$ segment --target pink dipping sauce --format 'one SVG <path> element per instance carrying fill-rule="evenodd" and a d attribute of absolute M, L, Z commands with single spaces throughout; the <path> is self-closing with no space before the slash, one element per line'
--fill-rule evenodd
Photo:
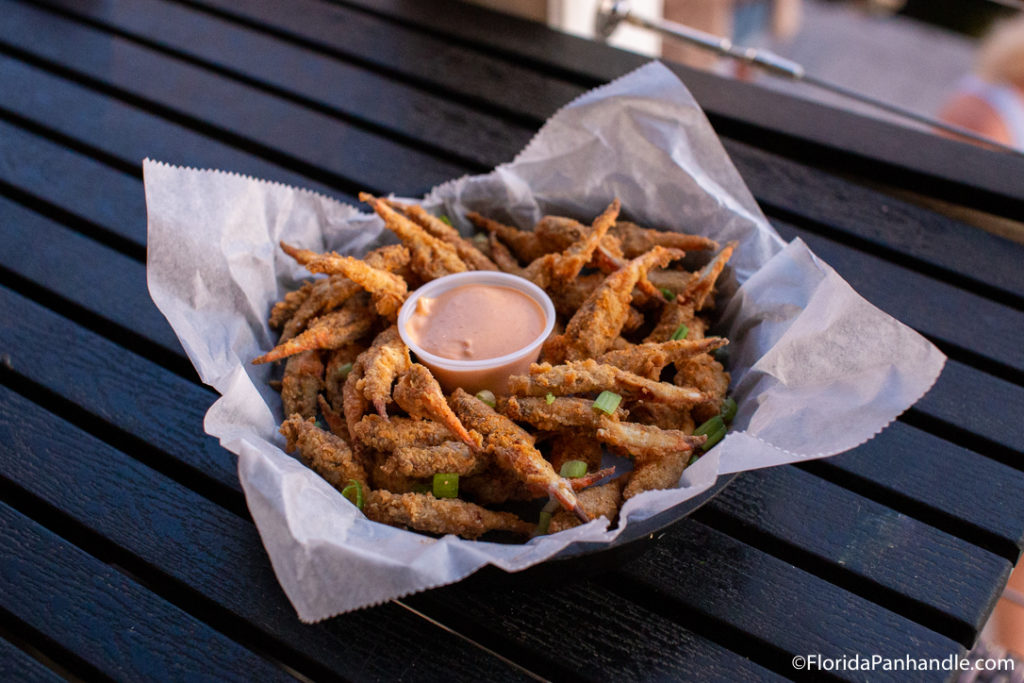
<path fill-rule="evenodd" d="M 510 287 L 487 284 L 466 284 L 445 291 L 433 298 L 421 297 L 417 300 L 415 310 L 404 327 L 406 332 L 416 344 L 429 353 L 452 360 L 481 360 L 501 357 L 522 349 L 536 340 L 544 331 L 547 321 L 542 307 L 528 294 Z"/>

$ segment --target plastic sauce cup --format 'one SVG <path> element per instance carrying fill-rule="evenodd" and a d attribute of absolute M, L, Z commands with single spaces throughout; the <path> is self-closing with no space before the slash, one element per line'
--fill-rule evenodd
<path fill-rule="evenodd" d="M 507 395 L 507 381 L 510 376 L 528 373 L 529 367 L 539 356 L 542 345 L 554 328 L 556 315 L 553 303 L 543 290 L 524 278 L 496 271 L 471 271 L 445 276 L 431 281 L 411 293 L 399 311 L 398 328 L 401 338 L 421 363 L 431 371 L 445 390 L 450 392 L 459 386 L 472 395 L 486 388 L 498 395 Z M 495 358 L 472 360 L 451 359 L 435 355 L 423 349 L 412 340 L 406 329 L 407 323 L 415 312 L 420 297 L 436 297 L 452 288 L 474 284 L 501 286 L 518 290 L 536 301 L 542 309 L 546 320 L 542 333 L 533 341 L 519 350 Z M 501 310 L 478 311 L 480 316 L 501 316 Z"/>

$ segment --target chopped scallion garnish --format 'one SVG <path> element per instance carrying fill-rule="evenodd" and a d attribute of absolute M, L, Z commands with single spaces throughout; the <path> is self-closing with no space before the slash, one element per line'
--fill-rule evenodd
<path fill-rule="evenodd" d="M 343 496 L 355 505 L 358 509 L 362 510 L 364 506 L 364 500 L 362 486 L 360 482 L 354 479 L 350 479 L 348 485 L 343 488 L 341 492 Z"/>
<path fill-rule="evenodd" d="M 448 216 L 443 214 L 439 216 L 440 220 L 450 226 L 452 226 L 452 222 Z"/>
<path fill-rule="evenodd" d="M 560 469 L 560 476 L 566 478 L 578 478 L 587 474 L 588 467 L 586 462 L 581 460 L 571 460 L 563 463 Z"/>
<path fill-rule="evenodd" d="M 345 379 L 350 373 L 353 367 L 353 362 L 348 362 L 338 367 L 335 372 L 337 379 Z"/>
<path fill-rule="evenodd" d="M 622 399 L 621 395 L 610 391 L 602 391 L 594 402 L 593 408 L 604 412 L 610 415 L 614 413 L 620 404 Z"/>
<path fill-rule="evenodd" d="M 719 442 L 727 434 L 727 429 L 724 425 L 722 428 L 715 432 L 708 435 L 708 439 L 701 445 L 702 450 L 707 451 Z"/>
<path fill-rule="evenodd" d="M 669 301 L 673 301 L 676 297 L 676 293 L 667 288 L 661 288 L 660 290 L 665 299 Z"/>
<path fill-rule="evenodd" d="M 724 421 L 720 415 L 718 415 L 706 421 L 700 425 L 694 430 L 693 434 L 697 436 L 702 435 L 709 435 L 725 427 Z"/>
<path fill-rule="evenodd" d="M 701 447 L 706 452 L 726 435 L 727 428 L 721 414 L 706 421 L 694 430 L 694 435 L 706 435 L 708 438 Z"/>
<path fill-rule="evenodd" d="M 687 468 L 688 467 L 694 464 L 699 458 L 699 454 L 697 453 L 693 453 L 687 464 Z"/>
<path fill-rule="evenodd" d="M 476 394 L 476 398 L 493 408 L 496 407 L 497 400 L 495 395 L 492 391 L 484 389 L 486 390 L 482 390 Z"/>
<path fill-rule="evenodd" d="M 532 535 L 536 536 L 547 535 L 552 517 L 552 513 L 545 510 L 542 510 L 539 515 L 538 525 Z"/>
<path fill-rule="evenodd" d="M 685 324 L 680 324 L 677 328 L 670 339 L 675 340 L 682 340 L 686 338 L 688 334 L 689 330 L 688 326 Z"/>
<path fill-rule="evenodd" d="M 445 473 L 441 474 L 435 474 L 433 478 L 433 495 L 438 498 L 456 498 L 458 495 L 459 479 L 459 475 L 454 473 Z"/>
<path fill-rule="evenodd" d="M 550 404 L 554 403 L 556 397 L 551 393 L 547 393 L 545 399 L 547 405 L 552 405 Z"/>
<path fill-rule="evenodd" d="M 734 418 L 738 410 L 738 406 L 735 400 L 731 397 L 727 397 L 723 402 L 721 410 L 721 418 L 727 423 L 731 422 Z"/>

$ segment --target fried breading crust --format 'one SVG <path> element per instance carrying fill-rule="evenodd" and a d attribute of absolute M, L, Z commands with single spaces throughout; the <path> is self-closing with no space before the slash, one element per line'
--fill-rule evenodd
<path fill-rule="evenodd" d="M 533 525 L 508 512 L 494 512 L 478 505 L 457 499 L 438 499 L 429 494 L 410 493 L 394 494 L 385 490 L 374 490 L 366 496 L 364 511 L 368 518 L 386 524 L 404 526 L 420 531 L 441 534 L 455 534 L 472 540 L 489 531 L 502 530 L 525 534 L 531 533 Z"/>
<path fill-rule="evenodd" d="M 280 428 L 280 433 L 286 437 L 286 450 L 291 452 L 297 449 L 301 458 L 327 481 L 340 490 L 353 478 L 366 487 L 367 477 L 365 469 L 355 457 L 352 450 L 343 438 L 318 428 L 312 419 L 306 420 L 296 413 L 284 421 Z"/>
<path fill-rule="evenodd" d="M 548 431 L 557 431 L 568 427 L 596 429 L 600 424 L 600 417 L 603 413 L 594 409 L 592 400 L 579 398 L 557 397 L 549 403 L 546 398 L 534 397 L 517 397 L 513 396 L 508 398 L 503 411 L 510 419 L 521 422 L 527 422 L 540 429 Z M 621 408 L 614 411 L 618 419 L 624 419 L 629 414 Z"/>
<path fill-rule="evenodd" d="M 317 351 L 305 351 L 288 358 L 282 380 L 281 398 L 285 415 L 298 414 L 305 418 L 316 418 L 317 406 L 317 397 L 323 385 L 324 366 Z"/>
<path fill-rule="evenodd" d="M 639 398 L 668 403 L 682 407 L 687 407 L 706 401 L 708 397 L 694 388 L 676 386 L 665 382 L 656 382 L 607 364 L 601 364 L 594 360 L 589 359 L 553 366 L 548 364 L 532 365 L 528 375 L 510 377 L 508 383 L 510 392 L 517 396 L 545 396 L 550 393 L 556 396 L 589 393 L 607 390 L 634 398 Z"/>

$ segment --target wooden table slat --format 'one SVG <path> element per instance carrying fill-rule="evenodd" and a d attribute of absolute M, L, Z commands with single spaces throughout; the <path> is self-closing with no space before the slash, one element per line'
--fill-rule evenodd
<path fill-rule="evenodd" d="M 404 144 L 427 151 L 436 158 L 451 158 L 482 171 L 513 157 L 530 131 L 493 116 L 466 108 L 456 101 L 404 84 L 359 67 L 195 11 L 155 0 L 111 0 L 86 6 L 76 2 L 46 1 L 46 5 L 64 9 L 68 16 L 79 17 L 157 47 L 165 48 L 244 80 L 254 80 L 264 90 L 285 93 L 312 108 L 330 112 Z M 324 89 L 323 82 L 344 83 L 344 88 Z M 403 102 L 403 107 L 395 107 L 393 102 Z"/>
<path fill-rule="evenodd" d="M 138 106 L 209 134 L 298 172 L 317 170 L 332 184 L 352 194 L 364 189 L 418 194 L 443 181 L 461 174 L 462 167 L 443 161 L 279 97 L 83 25 L 43 10 L 5 0 L 0 5 L 6 19 L 0 26 L 0 41 L 8 46 L 6 50 L 46 63 L 91 85 L 114 93 Z M 52 39 L 40 42 L 31 36 L 49 35 Z M 311 129 L 319 132 L 315 139 L 304 133 Z M 396 186 L 396 178 L 405 184 Z"/>
<path fill-rule="evenodd" d="M 4 111 L 19 119 L 31 121 L 39 129 L 50 131 L 53 136 L 74 140 L 78 147 L 96 150 L 99 154 L 117 161 L 118 168 L 131 169 L 133 175 L 141 177 L 141 160 L 147 156 L 171 164 L 204 168 L 216 168 L 342 197 L 351 202 L 357 201 L 311 177 L 295 173 L 237 148 L 62 77 L 13 58 L 0 59 L 0 83 L 6 95 L 0 105 L 0 117 Z"/>
<path fill-rule="evenodd" d="M 992 587 L 1004 584 L 1013 565 L 1006 559 L 980 549 L 965 540 L 958 539 L 791 466 L 743 472 L 733 483 L 698 512 L 698 519 L 727 523 L 723 528 L 733 535 L 736 528 L 761 536 L 755 544 L 763 548 L 784 545 L 813 558 L 809 563 L 832 581 L 945 634 L 970 647 L 1002 592 Z M 949 557 L 957 558 L 950 568 Z"/>
<path fill-rule="evenodd" d="M 0 638 L 0 680 L 9 681 L 22 681 L 28 683 L 58 683 L 65 679 L 49 668 L 7 640 Z"/>
<path fill-rule="evenodd" d="M 460 662 L 457 672 L 444 668 L 449 679 L 466 680 L 518 678 L 522 673 L 503 664 L 392 604 L 335 618 L 316 628 L 300 626 L 276 583 L 253 526 L 7 390 L 0 387 L 0 432 L 6 437 L 0 445 L 0 472 L 7 478 L 164 573 L 187 584 L 193 589 L 301 652 L 351 675 L 392 678 L 409 669 L 429 671 L 437 652 L 444 652 L 447 660 Z M 755 672 L 759 669 L 699 636 L 680 632 L 680 627 L 618 601 L 615 614 L 605 605 L 588 604 L 588 596 L 578 595 L 572 609 L 578 618 L 595 613 L 608 613 L 609 625 L 628 652 L 650 638 L 657 646 L 651 656 L 673 643 L 678 653 L 659 665 L 684 677 L 707 667 Z M 562 646 L 592 658 L 589 633 L 562 634 L 559 648 L 551 649 L 548 633 L 534 656 L 548 658 L 548 668 L 565 659 Z M 523 615 L 514 613 L 519 605 L 499 596 L 491 601 L 506 608 L 505 622 L 523 630 Z M 407 648 L 401 658 L 373 656 L 382 643 L 402 643 Z M 63 466 L 59 475 L 40 476 L 56 467 L 69 443 L 75 444 L 76 460 Z M 646 625 L 646 631 L 625 632 L 618 629 L 623 620 Z M 476 599 L 464 596 L 450 602 L 463 614 Z M 464 630 L 472 637 L 483 625 Z M 537 608 L 546 609 L 546 603 L 536 600 Z M 419 605 L 414 596 L 404 599 Z M 45 421 L 50 429 L 38 428 Z"/>
<path fill-rule="evenodd" d="M 823 657 L 862 656 L 867 653 L 896 658 L 905 656 L 945 658 L 965 650 L 953 641 L 779 560 L 691 519 L 683 521 L 667 530 L 647 553 L 609 578 L 607 584 L 623 591 L 625 596 L 668 612 L 685 611 L 695 619 L 723 625 L 763 644 L 775 653 L 771 660 L 781 669 L 789 666 L 792 655 L 818 653 Z M 898 672 L 875 671 L 871 680 L 902 680 Z M 863 680 L 863 671 L 833 671 L 843 680 Z"/>
<path fill-rule="evenodd" d="M 34 383 L 84 409 L 104 425 L 143 441 L 192 470 L 212 479 L 228 489 L 240 491 L 235 458 L 214 439 L 202 433 L 203 416 L 217 396 L 203 387 L 187 381 L 103 338 L 5 289 L 0 288 L 0 309 L 5 320 L 19 320 L 20 324 L 0 326 L 0 348 L 4 349 L 11 369 Z"/>
<path fill-rule="evenodd" d="M 999 541 L 999 554 L 1012 560 L 1024 549 L 1024 496 L 1020 493 L 1024 484 L 1024 472 L 985 457 L 901 422 L 894 422 L 878 438 L 872 439 L 853 450 L 820 462 L 824 468 L 835 470 L 885 488 L 884 501 L 891 505 L 895 496 L 912 500 L 919 515 L 918 505 L 930 507 L 926 520 L 952 518 L 959 537 L 980 543 L 977 535 L 981 533 L 1012 541 L 1008 547 Z M 963 522 L 975 528 L 965 530 L 958 522 Z M 986 548 L 995 541 L 985 540 Z"/>
<path fill-rule="evenodd" d="M 4 248 L 0 256 L 0 266 L 86 309 L 97 313 L 123 330 L 129 330 L 173 354 L 182 355 L 182 348 L 169 324 L 150 299 L 147 306 L 145 298 L 137 295 L 147 291 L 145 268 L 136 261 L 126 256 L 7 199 L 0 197 L 0 227 Z"/>
<path fill-rule="evenodd" d="M 316 677 L 320 664 L 356 678 L 377 677 L 394 680 L 412 669 L 431 670 L 436 652 L 443 652 L 461 663 L 457 670 L 445 670 L 452 680 L 523 679 L 522 672 L 396 605 L 389 605 L 335 619 L 316 629 L 301 624 L 277 583 L 253 525 L 151 469 L 5 388 L 0 386 L 0 472 L 7 479 L 134 556 L 135 571 L 149 565 L 235 616 L 254 626 L 303 656 L 287 664 Z M 377 656 L 383 643 L 403 643 L 403 657 Z M 162 582 L 159 577 L 148 576 L 152 585 Z"/>
<path fill-rule="evenodd" d="M 0 544 L 3 570 L 0 574 L 0 605 L 34 629 L 54 639 L 102 673 L 117 679 L 158 680 L 197 678 L 208 680 L 294 680 L 289 674 L 196 619 L 13 509 L 0 502 Z M 0 431 L 6 444 L 18 436 L 9 429 L 11 404 L 1 398 L 4 408 Z M 145 651 L 144 658 L 134 655 Z"/>

